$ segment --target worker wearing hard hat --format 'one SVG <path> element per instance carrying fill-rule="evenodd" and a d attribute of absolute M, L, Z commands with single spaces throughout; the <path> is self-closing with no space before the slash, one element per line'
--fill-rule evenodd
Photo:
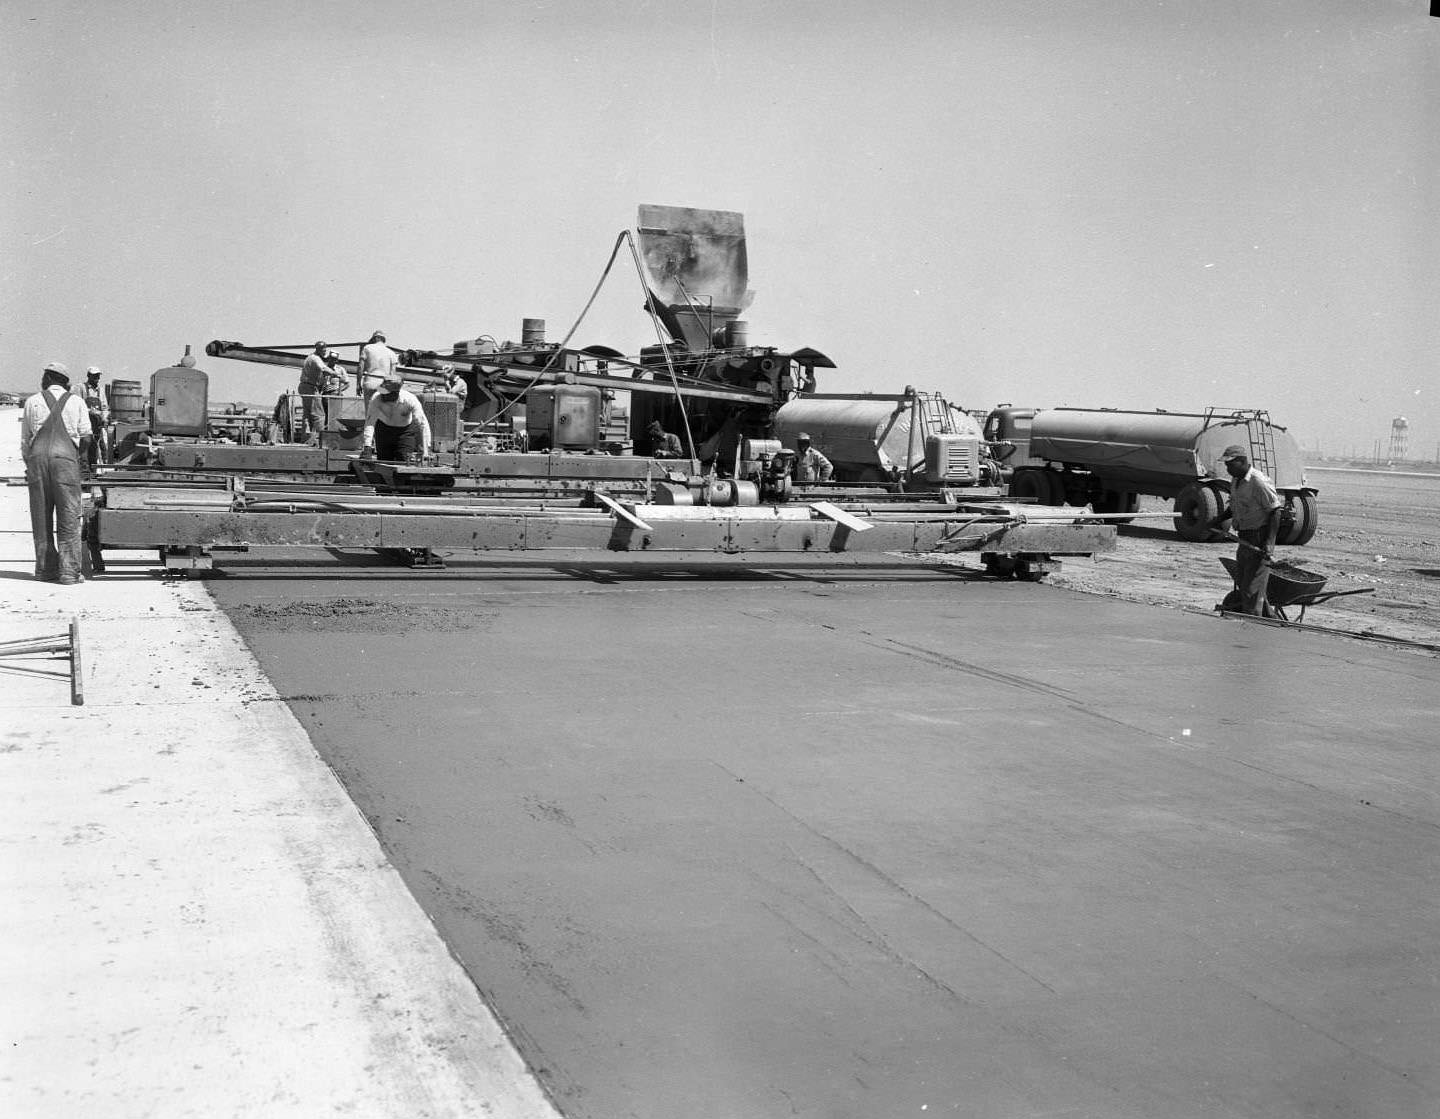
<path fill-rule="evenodd" d="M 428 419 L 418 398 L 403 387 L 403 381 L 398 373 L 392 373 L 383 378 L 378 391 L 368 400 L 363 435 L 363 451 L 383 461 L 413 461 L 430 448 L 432 439 Z"/>
<path fill-rule="evenodd" d="M 91 427 L 91 440 L 87 450 L 87 460 L 91 468 L 100 462 L 107 462 L 108 458 L 105 435 L 109 418 L 109 409 L 100 385 L 102 370 L 95 366 L 90 366 L 86 373 L 86 383 L 83 390 L 83 400 L 89 415 Z"/>
<path fill-rule="evenodd" d="M 810 434 L 801 431 L 796 437 L 797 449 L 794 471 L 794 477 L 797 482 L 829 481 L 833 474 L 833 465 L 820 451 L 812 447 Z"/>
<path fill-rule="evenodd" d="M 35 557 L 35 578 L 63 584 L 83 583 L 81 565 L 82 482 L 81 460 L 91 436 L 90 420 L 82 396 L 71 392 L 67 366 L 54 362 L 46 365 L 42 374 L 41 391 L 27 399 L 22 416 L 21 449 L 28 489 Z"/>
<path fill-rule="evenodd" d="M 386 377 L 398 369 L 398 358 L 396 353 L 388 346 L 385 333 L 381 331 L 375 331 L 366 345 L 361 348 L 358 369 L 359 386 L 367 402 L 379 388 Z"/>
<path fill-rule="evenodd" d="M 1237 547 L 1235 580 L 1244 612 L 1258 616 L 1268 615 L 1267 593 L 1272 553 L 1277 537 L 1283 503 L 1270 478 L 1250 464 L 1248 449 L 1240 445 L 1230 445 L 1222 453 L 1222 461 L 1232 480 L 1229 506 L 1215 519 L 1219 522 L 1229 515 L 1233 530 L 1240 541 Z"/>

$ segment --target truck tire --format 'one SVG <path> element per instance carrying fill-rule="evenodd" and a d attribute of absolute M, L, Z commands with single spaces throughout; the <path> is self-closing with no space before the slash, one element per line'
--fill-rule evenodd
<path fill-rule="evenodd" d="M 1128 514 L 1134 514 L 1138 512 L 1139 502 L 1139 494 L 1131 492 L 1119 492 L 1105 489 L 1094 505 L 1095 513 L 1111 515 Z M 1126 524 L 1131 523 L 1129 519 L 1116 521 L 1112 523 Z"/>
<path fill-rule="evenodd" d="M 1305 545 L 1313 538 L 1318 527 L 1318 501 L 1315 494 L 1303 492 L 1295 498 L 1295 517 L 1296 527 L 1291 543 L 1296 546 Z"/>
<path fill-rule="evenodd" d="M 1305 527 L 1306 512 L 1300 494 L 1286 495 L 1286 503 L 1282 509 L 1276 539 L 1277 545 L 1294 546 Z"/>
<path fill-rule="evenodd" d="M 1063 493 L 1059 480 L 1051 471 L 1041 468 L 1023 468 L 1016 471 L 1010 484 L 1010 496 L 1018 498 L 1029 498 L 1042 505 L 1060 505 Z"/>
<path fill-rule="evenodd" d="M 1174 530 L 1183 538 L 1192 542 L 1204 542 L 1215 538 L 1215 531 L 1209 527 L 1219 513 L 1220 503 L 1218 495 L 1209 487 L 1192 482 L 1184 487 L 1174 501 Z"/>

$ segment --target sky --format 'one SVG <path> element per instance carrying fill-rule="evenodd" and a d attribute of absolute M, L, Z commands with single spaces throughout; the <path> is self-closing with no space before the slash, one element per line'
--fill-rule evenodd
<path fill-rule="evenodd" d="M 381 328 L 394 346 L 437 349 L 484 334 L 518 340 L 523 318 L 544 318 L 552 342 L 570 331 L 641 203 L 742 211 L 748 240 L 751 344 L 818 348 L 836 362 L 821 392 L 896 392 L 911 384 L 974 410 L 1000 404 L 1156 409 L 1264 408 L 1308 450 L 1369 456 L 1404 416 L 1413 458 L 1440 454 L 1440 393 L 1434 375 L 1440 301 L 1440 23 L 1420 0 L 489 0 L 0 1 L 0 388 L 31 389 L 47 360 L 141 382 L 193 346 L 216 401 L 272 402 L 294 371 L 202 356 L 211 338 L 259 345 L 360 342 Z M 655 340 L 633 268 L 616 267 L 572 340 L 634 353 Z"/>

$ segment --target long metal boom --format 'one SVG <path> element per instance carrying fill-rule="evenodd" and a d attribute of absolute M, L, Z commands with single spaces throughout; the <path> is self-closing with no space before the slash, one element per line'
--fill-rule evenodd
<path fill-rule="evenodd" d="M 519 395 L 533 386 L 561 383 L 584 385 L 621 391 L 675 395 L 676 387 L 668 379 L 648 381 L 582 369 L 550 369 L 516 360 L 502 352 L 475 357 L 468 355 L 459 358 L 436 354 L 413 355 L 410 363 L 398 367 L 404 380 L 427 384 L 440 384 L 445 379 L 440 370 L 445 365 L 494 369 L 496 373 L 483 373 L 487 388 L 500 394 Z M 242 343 L 216 340 L 207 344 L 206 353 L 213 357 L 295 368 L 301 367 L 307 355 L 281 348 L 249 346 Z M 679 393 L 688 397 L 721 400 L 739 404 L 767 406 L 775 403 L 771 394 L 682 377 L 677 379 Z M 358 362 L 342 359 L 337 363 L 351 375 L 358 374 Z M 638 368 L 634 363 L 611 358 L 606 360 Z"/>

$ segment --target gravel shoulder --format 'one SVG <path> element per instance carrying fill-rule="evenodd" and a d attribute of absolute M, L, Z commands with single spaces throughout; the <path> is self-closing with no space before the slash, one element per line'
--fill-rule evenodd
<path fill-rule="evenodd" d="M 1277 557 L 1327 578 L 1326 592 L 1371 589 L 1371 593 L 1336 597 L 1306 610 L 1303 623 L 1368 636 L 1440 647 L 1440 478 L 1311 470 L 1308 480 L 1319 488 L 1320 525 L 1312 541 L 1303 547 L 1277 547 Z M 1165 516 L 1149 516 L 1121 528 L 1117 550 L 1085 559 L 1064 559 L 1062 570 L 1048 579 L 1054 586 L 1173 608 L 1209 611 L 1222 599 L 1232 584 L 1219 559 L 1234 555 L 1234 544 L 1193 544 L 1180 539 Z M 1168 513 L 1170 503 L 1155 497 L 1142 501 L 1142 514 Z"/>

